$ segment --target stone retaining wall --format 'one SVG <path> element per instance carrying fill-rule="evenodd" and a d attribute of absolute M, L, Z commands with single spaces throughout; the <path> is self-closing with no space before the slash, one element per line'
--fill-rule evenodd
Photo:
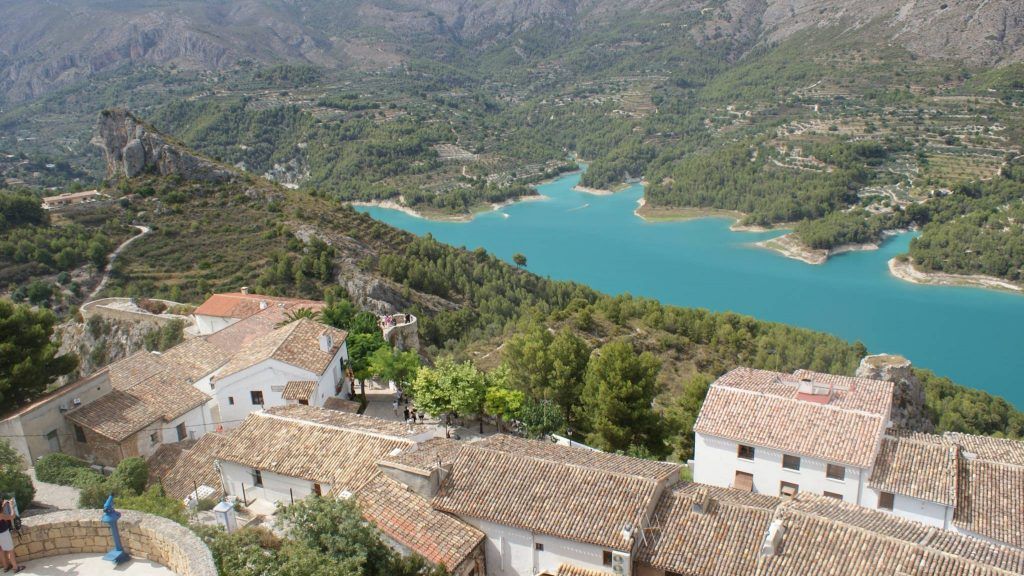
<path fill-rule="evenodd" d="M 181 576 L 216 576 L 217 572 L 211 553 L 202 541 L 188 528 L 164 518 L 131 510 L 124 510 L 118 524 L 124 549 L 134 558 L 144 559 L 161 564 Z M 15 538 L 17 559 L 25 561 L 40 558 L 70 554 L 89 553 L 104 554 L 113 547 L 109 527 L 100 521 L 102 510 L 67 510 L 23 518 L 23 530 Z"/>
<path fill-rule="evenodd" d="M 107 306 L 109 304 L 120 302 L 131 302 L 133 298 L 117 297 L 111 297 L 91 301 L 82 305 L 80 311 L 82 317 L 86 320 L 95 315 L 110 319 L 132 321 L 148 321 L 163 325 L 175 320 L 182 320 L 187 328 L 192 322 L 191 318 L 186 316 L 167 314 L 156 315 L 143 311 L 136 311 L 124 310 Z M 180 305 L 180 303 L 157 299 L 150 300 L 166 303 L 169 307 Z"/>

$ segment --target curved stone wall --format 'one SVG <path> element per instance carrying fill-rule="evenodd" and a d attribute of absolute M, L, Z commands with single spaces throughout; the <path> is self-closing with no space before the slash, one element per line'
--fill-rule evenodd
<path fill-rule="evenodd" d="M 211 553 L 199 537 L 186 527 L 161 517 L 135 511 L 124 510 L 118 524 L 124 549 L 134 558 L 144 559 L 161 564 L 182 576 L 216 576 L 217 572 Z M 23 518 L 23 527 L 20 534 L 15 536 L 17 559 L 27 561 L 34 559 L 68 554 L 91 553 L 104 554 L 113 547 L 109 527 L 100 521 L 102 510 L 67 510 Z"/>

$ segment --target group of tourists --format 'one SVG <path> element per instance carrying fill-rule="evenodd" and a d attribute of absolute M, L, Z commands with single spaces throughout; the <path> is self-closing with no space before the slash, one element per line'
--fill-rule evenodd
<path fill-rule="evenodd" d="M 402 408 L 403 421 L 410 424 L 423 423 L 425 419 L 426 415 L 425 411 L 417 411 L 416 407 L 409 408 L 409 400 L 400 389 L 399 389 L 392 404 L 394 416 L 399 417 L 399 409 Z"/>

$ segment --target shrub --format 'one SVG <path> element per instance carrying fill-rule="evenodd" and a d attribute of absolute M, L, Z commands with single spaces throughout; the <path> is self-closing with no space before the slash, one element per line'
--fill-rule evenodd
<path fill-rule="evenodd" d="M 218 500 L 211 498 L 203 498 L 198 501 L 197 505 L 198 511 L 208 511 L 213 509 L 219 502 Z"/>
<path fill-rule="evenodd" d="M 113 492 L 117 496 L 117 491 L 110 481 L 104 480 L 103 482 L 83 487 L 80 492 L 78 504 L 79 508 L 100 509 L 102 508 L 108 496 Z"/>
<path fill-rule="evenodd" d="M 5 493 L 13 493 L 17 501 L 19 508 L 23 510 L 30 504 L 36 492 L 31 479 L 27 474 L 16 468 L 8 466 L 0 467 L 0 492 Z"/>
<path fill-rule="evenodd" d="M 188 525 L 188 518 L 186 508 L 181 501 L 165 496 L 159 486 L 156 485 L 138 495 L 124 495 L 117 499 L 115 503 L 117 508 L 135 510 L 163 517 L 184 525 Z"/>
<path fill-rule="evenodd" d="M 14 494 L 20 508 L 26 508 L 35 496 L 35 490 L 30 477 L 23 472 L 24 462 L 22 456 L 5 441 L 0 441 L 0 492 Z"/>
<path fill-rule="evenodd" d="M 141 494 L 145 489 L 148 479 L 148 466 L 143 458 L 137 457 L 124 459 L 120 462 L 111 476 L 110 481 L 123 488 L 125 492 L 129 492 L 136 495 Z"/>
<path fill-rule="evenodd" d="M 80 468 L 73 471 L 69 474 L 69 480 L 68 485 L 81 489 L 107 482 L 107 478 L 98 472 L 89 468 Z"/>
<path fill-rule="evenodd" d="M 35 468 L 36 476 L 40 481 L 45 482 L 64 485 L 71 485 L 72 479 L 80 468 L 88 469 L 88 464 L 82 460 L 66 454 L 60 453 L 51 453 L 40 458 L 36 463 Z"/>

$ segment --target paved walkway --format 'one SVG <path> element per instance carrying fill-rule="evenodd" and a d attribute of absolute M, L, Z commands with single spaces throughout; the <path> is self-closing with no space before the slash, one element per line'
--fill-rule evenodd
<path fill-rule="evenodd" d="M 36 489 L 36 493 L 33 502 L 33 508 L 25 511 L 26 515 L 40 514 L 59 510 L 78 509 L 79 492 L 77 488 L 42 482 L 36 478 L 34 468 L 30 468 L 28 472 Z M 24 505 L 19 503 L 20 507 Z"/>
<path fill-rule="evenodd" d="M 368 379 L 366 385 L 367 407 L 363 414 L 383 419 L 395 421 L 403 421 L 405 405 L 400 405 L 396 416 L 393 404 L 396 398 L 396 394 L 390 391 L 387 385 L 378 383 Z M 481 436 L 479 422 L 475 420 L 464 421 L 464 426 L 454 426 L 450 428 L 451 433 L 463 439 Z M 427 426 L 441 428 L 439 435 L 444 435 L 442 423 L 437 418 L 428 417 L 416 426 Z M 483 436 L 494 434 L 498 431 L 495 426 L 485 422 Z M 411 410 L 415 405 L 411 401 L 408 406 Z M 360 388 L 356 386 L 356 392 Z"/>
<path fill-rule="evenodd" d="M 157 563 L 142 559 L 134 559 L 115 567 L 111 562 L 102 559 L 102 554 L 93 553 L 56 556 L 27 561 L 23 564 L 27 568 L 19 574 L 23 576 L 67 576 L 71 575 L 94 576 L 108 575 L 127 576 L 176 576 L 173 571 Z"/>

